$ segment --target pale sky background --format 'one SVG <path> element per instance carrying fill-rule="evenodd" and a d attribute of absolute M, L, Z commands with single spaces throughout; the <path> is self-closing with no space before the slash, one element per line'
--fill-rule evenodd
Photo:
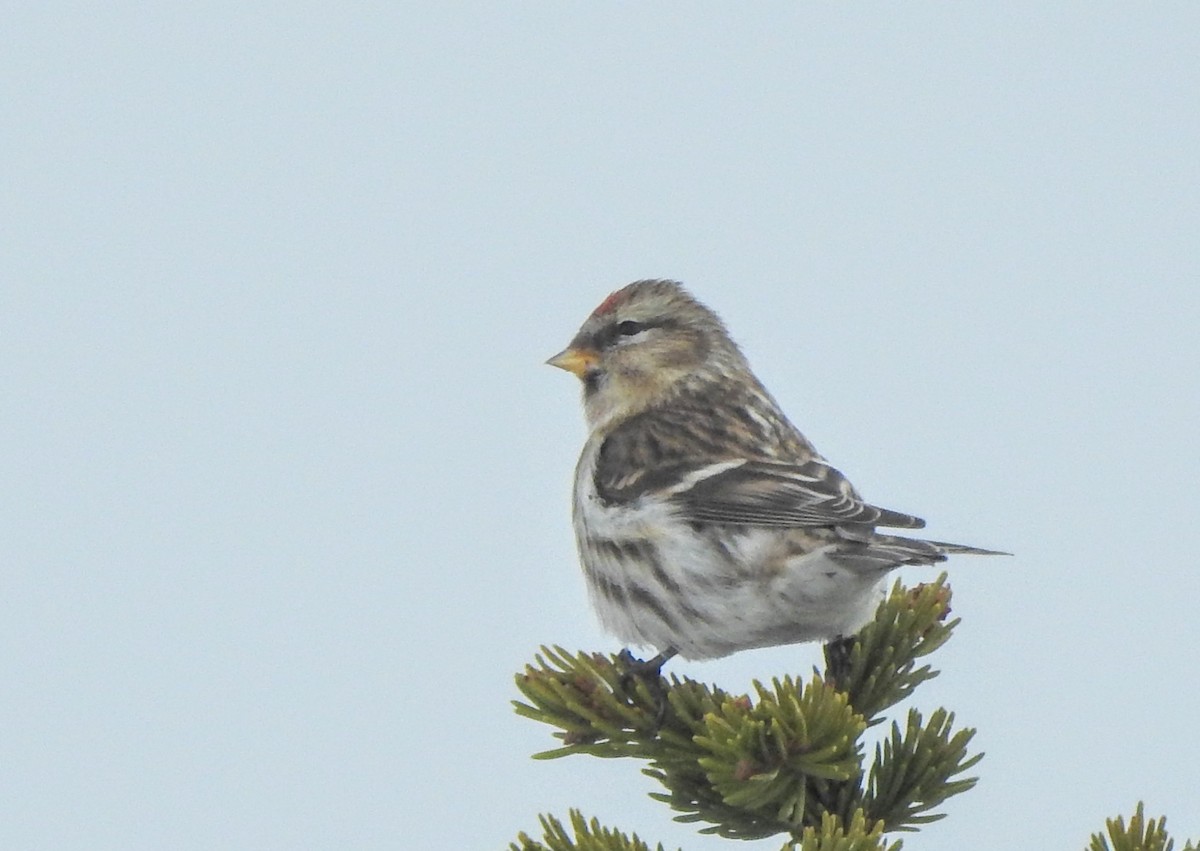
<path fill-rule="evenodd" d="M 952 708 L 986 752 L 977 789 L 948 803 L 949 818 L 905 840 L 910 850 L 1081 849 L 1092 831 L 1142 798 L 1181 837 L 1200 837 L 1197 492 L 1200 475 L 1200 6 L 1190 3 L 810 5 L 778 4 L 10 3 L 0 30 L 0 370 L 3 501 L 0 510 L 0 847 L 7 849 L 495 849 L 571 806 L 669 847 L 778 849 L 783 837 L 743 845 L 700 836 L 646 796 L 657 787 L 631 762 L 529 759 L 554 743 L 548 729 L 512 714 L 513 678 L 542 643 L 615 651 L 588 612 L 569 524 L 570 477 L 584 433 L 574 378 L 544 366 L 606 292 L 641 276 L 677 277 L 724 316 L 759 373 L 803 431 L 874 502 L 927 517 L 930 536 L 1015 551 L 1015 559 L 950 562 L 960 629 L 916 704 Z M 670 668 L 729 688 L 813 667 L 820 649 L 803 645 Z"/>

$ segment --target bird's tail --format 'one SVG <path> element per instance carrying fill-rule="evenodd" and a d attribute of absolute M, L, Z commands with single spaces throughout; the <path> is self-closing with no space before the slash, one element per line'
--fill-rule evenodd
<path fill-rule="evenodd" d="M 931 545 L 944 554 L 998 555 L 1007 556 L 1013 555 L 1012 553 L 987 549 L 952 543 L 927 540 L 923 542 Z"/>
<path fill-rule="evenodd" d="M 1008 553 L 958 544 L 874 533 L 868 541 L 847 548 L 846 552 L 860 557 L 864 556 L 896 566 L 903 564 L 916 565 L 937 563 L 946 560 L 949 555 L 958 554 L 987 555 L 1012 555 Z"/>

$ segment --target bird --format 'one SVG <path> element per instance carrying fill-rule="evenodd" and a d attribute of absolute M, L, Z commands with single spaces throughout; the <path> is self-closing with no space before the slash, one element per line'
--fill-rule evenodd
<path fill-rule="evenodd" d="M 879 529 L 916 530 L 926 525 L 920 517 L 870 504 L 791 422 L 755 374 L 720 318 L 675 280 L 649 279 L 632 282 L 607 296 L 586 319 L 566 348 L 545 362 L 574 374 L 582 382 L 582 402 L 588 433 L 576 467 L 573 491 L 573 527 L 589 599 L 602 627 L 628 646 L 654 649 L 658 654 L 644 663 L 625 650 L 621 656 L 641 673 L 656 673 L 668 659 L 709 660 L 749 649 L 814 641 L 848 641 L 872 618 L 884 596 L 886 575 L 901 565 L 930 565 L 952 554 L 1005 555 L 999 551 L 888 533 Z"/>

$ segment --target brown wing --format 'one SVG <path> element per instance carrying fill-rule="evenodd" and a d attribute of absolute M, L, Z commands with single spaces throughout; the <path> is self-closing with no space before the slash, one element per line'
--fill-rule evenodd
<path fill-rule="evenodd" d="M 595 477 L 597 492 L 607 503 L 620 504 L 655 495 L 673 502 L 688 519 L 703 522 L 779 527 L 814 526 L 889 526 L 920 529 L 925 523 L 919 518 L 865 504 L 845 477 L 816 454 L 812 447 L 782 416 L 772 411 L 751 416 L 732 406 L 701 410 L 691 405 L 641 413 L 615 429 L 600 448 Z"/>
<path fill-rule="evenodd" d="M 865 503 L 841 473 L 819 458 L 800 465 L 753 461 L 699 478 L 688 488 L 674 496 L 685 508 L 689 517 L 697 521 L 765 526 L 883 526 L 921 529 L 926 524 L 919 518 Z"/>

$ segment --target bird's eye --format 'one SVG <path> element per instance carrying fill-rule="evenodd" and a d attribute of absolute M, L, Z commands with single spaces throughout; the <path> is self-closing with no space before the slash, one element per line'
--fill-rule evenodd
<path fill-rule="evenodd" d="M 626 320 L 621 322 L 617 326 L 617 330 L 620 335 L 625 336 L 632 336 L 637 334 L 643 330 L 644 326 L 639 322 L 631 320 Z"/>

